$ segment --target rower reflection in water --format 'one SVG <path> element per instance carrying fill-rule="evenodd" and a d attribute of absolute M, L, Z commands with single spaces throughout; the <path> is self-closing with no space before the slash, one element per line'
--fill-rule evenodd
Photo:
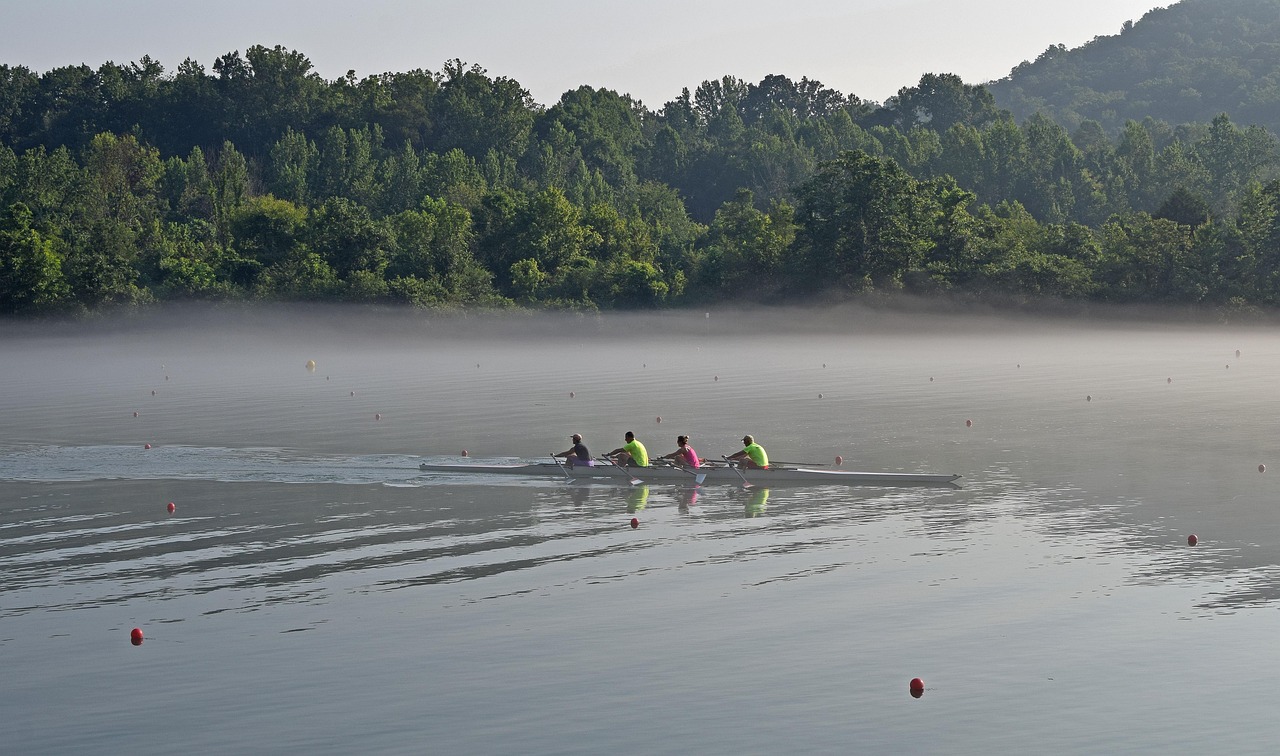
<path fill-rule="evenodd" d="M 767 509 L 767 504 L 771 491 L 767 488 L 758 488 L 753 491 L 744 508 L 744 516 L 750 518 L 756 517 L 764 514 Z"/>
<path fill-rule="evenodd" d="M 695 486 L 690 488 L 682 489 L 682 496 L 678 505 L 678 511 L 682 514 L 688 514 L 690 507 L 696 505 L 699 493 L 699 487 Z"/>
<path fill-rule="evenodd" d="M 646 508 L 649 495 L 649 485 L 639 485 L 630 489 L 627 499 L 627 509 L 628 513 L 636 513 Z"/>

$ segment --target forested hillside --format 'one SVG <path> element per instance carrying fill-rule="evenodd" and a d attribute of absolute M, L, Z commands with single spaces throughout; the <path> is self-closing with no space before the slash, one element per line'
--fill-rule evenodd
<path fill-rule="evenodd" d="M 1040 113 L 1019 120 L 997 107 L 990 91 L 947 74 L 929 74 L 880 106 L 803 79 L 769 76 L 754 84 L 730 76 L 700 83 L 654 111 L 612 91 L 581 86 L 544 108 L 519 83 L 454 60 L 441 68 L 325 81 L 302 52 L 260 46 L 218 57 L 209 70 L 189 59 L 170 72 L 153 59 L 37 71 L 0 65 L 0 314 L 75 311 L 171 299 L 345 300 L 425 306 L 615 308 L 683 306 L 713 301 L 785 301 L 874 290 L 1120 302 L 1158 302 L 1236 307 L 1280 305 L 1280 150 L 1272 133 L 1222 113 L 1202 122 L 1127 121 L 1115 134 L 1095 120 L 1069 130 Z"/>
<path fill-rule="evenodd" d="M 1208 121 L 1225 112 L 1239 123 L 1260 125 L 1280 134 L 1280 0 L 1185 0 L 1173 6 L 1151 10 L 1138 23 L 1127 23 L 1118 34 L 1100 36 L 1078 49 L 1051 46 L 1036 61 L 1019 64 L 1008 77 L 987 85 L 999 104 L 1021 119 L 1039 111 L 1072 130 L 1088 119 L 1099 122 L 1109 133 L 1115 133 L 1129 120 L 1151 118 L 1171 124 Z"/>

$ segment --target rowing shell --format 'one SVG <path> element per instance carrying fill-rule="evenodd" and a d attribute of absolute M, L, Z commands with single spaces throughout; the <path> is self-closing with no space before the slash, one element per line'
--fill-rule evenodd
<path fill-rule="evenodd" d="M 624 469 L 607 463 L 589 467 L 577 466 L 566 468 L 554 463 L 498 464 L 435 464 L 421 463 L 420 471 L 431 473 L 508 475 L 561 478 L 567 476 L 581 480 L 627 480 L 633 476 L 644 482 L 666 482 L 691 483 L 695 481 L 695 474 L 705 474 L 705 483 L 742 484 L 739 472 L 753 485 L 764 487 L 776 484 L 820 484 L 894 487 L 913 486 L 943 486 L 956 487 L 955 481 L 962 476 L 943 474 L 850 471 L 798 467 L 774 466 L 766 470 L 740 468 L 736 471 L 724 465 L 704 465 L 695 471 L 677 467 L 659 466 L 645 468 L 629 467 Z"/>

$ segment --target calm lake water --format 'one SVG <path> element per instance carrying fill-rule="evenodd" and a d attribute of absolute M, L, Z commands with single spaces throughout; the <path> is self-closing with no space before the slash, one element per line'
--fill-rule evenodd
<path fill-rule="evenodd" d="M 1044 321 L 837 311 L 475 318 L 269 309 L 165 311 L 86 326 L 0 325 L 0 714 L 8 753 L 776 754 L 781 753 L 1267 753 L 1280 738 L 1280 654 L 1280 333 L 1273 328 Z M 660 455 L 684 432 L 707 458 L 737 451 L 742 433 L 753 433 L 775 460 L 830 464 L 840 454 L 845 469 L 961 473 L 960 489 L 616 485 L 420 473 L 419 461 L 544 459 L 579 431 L 597 454 L 618 446 L 629 429 Z"/>

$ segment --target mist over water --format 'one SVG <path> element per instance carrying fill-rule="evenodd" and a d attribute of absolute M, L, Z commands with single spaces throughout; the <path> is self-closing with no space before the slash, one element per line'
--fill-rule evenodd
<path fill-rule="evenodd" d="M 259 308 L 168 309 L 90 324 L 18 324 L 0 330 L 0 645 L 10 670 L 0 707 L 19 751 L 260 751 L 501 753 L 964 752 L 1254 752 L 1280 735 L 1270 689 L 1238 690 L 1274 673 L 1280 567 L 1277 417 L 1280 338 L 1271 328 L 1114 319 L 1062 320 L 860 309 L 583 315 L 430 316 L 389 310 Z M 544 460 L 578 431 L 595 454 L 618 447 L 630 429 L 658 456 L 683 433 L 705 459 L 735 452 L 749 432 L 778 460 L 865 470 L 961 473 L 960 490 L 597 484 L 419 472 L 418 461 Z M 911 677 L 927 681 L 920 701 L 906 695 Z M 130 627 L 146 631 L 141 647 L 128 644 Z"/>

